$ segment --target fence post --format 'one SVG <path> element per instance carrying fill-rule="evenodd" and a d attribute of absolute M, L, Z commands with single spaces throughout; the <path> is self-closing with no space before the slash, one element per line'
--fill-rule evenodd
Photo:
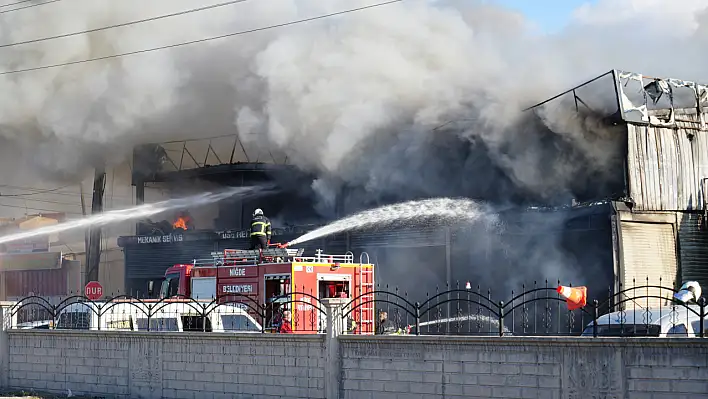
<path fill-rule="evenodd" d="M 262 316 L 261 331 L 262 335 L 266 333 L 266 327 L 267 313 L 268 307 L 267 309 L 267 304 L 259 305 L 256 302 L 256 306 L 258 306 Z M 294 312 L 292 316 L 293 318 L 294 321 Z M 270 315 L 273 316 L 273 314 Z"/>
<path fill-rule="evenodd" d="M 597 323 L 599 316 L 599 304 L 598 300 L 594 300 L 593 303 L 593 337 L 597 339 L 598 333 L 598 321 Z"/>
<path fill-rule="evenodd" d="M 503 338 L 504 332 L 504 302 L 500 301 L 498 307 L 499 305 L 499 336 Z"/>
<path fill-rule="evenodd" d="M 415 317 L 416 331 L 416 335 L 421 335 L 420 328 L 420 304 L 419 302 L 415 302 Z"/>
<path fill-rule="evenodd" d="M 7 388 L 9 384 L 9 339 L 7 330 L 11 328 L 12 322 L 12 310 L 10 306 L 7 306 L 7 302 L 3 303 L 0 303 L 0 388 Z"/>
<path fill-rule="evenodd" d="M 325 355 L 325 374 L 324 379 L 325 399 L 338 399 L 339 395 L 339 387 L 341 379 L 341 366 L 339 360 L 340 356 L 339 349 L 339 341 L 338 336 L 342 333 L 342 329 L 344 321 L 342 317 L 344 308 L 351 299 L 345 298 L 325 298 L 320 301 L 325 308 L 326 314 Z"/>
<path fill-rule="evenodd" d="M 705 338 L 705 331 L 704 320 L 708 313 L 706 312 L 706 308 L 707 302 L 705 297 L 701 297 L 698 302 L 698 303 L 700 307 L 699 326 L 700 331 L 699 335 L 701 338 Z"/>

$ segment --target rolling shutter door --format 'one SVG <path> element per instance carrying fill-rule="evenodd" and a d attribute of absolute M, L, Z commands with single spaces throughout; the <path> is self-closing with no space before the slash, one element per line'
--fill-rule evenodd
<path fill-rule="evenodd" d="M 353 232 L 350 236 L 350 248 L 358 249 L 363 248 L 375 248 L 379 247 L 388 248 L 407 248 L 426 247 L 445 246 L 445 228 L 420 228 L 418 229 L 399 229 L 388 231 L 360 232 Z"/>
<path fill-rule="evenodd" d="M 708 287 L 708 233 L 699 229 L 700 221 L 698 214 L 685 213 L 682 216 L 679 229 L 679 237 L 681 265 L 681 283 L 688 281 L 697 281 L 703 287 Z"/>
<path fill-rule="evenodd" d="M 145 293 L 147 289 L 147 281 L 161 279 L 168 268 L 176 264 L 190 264 L 196 259 L 211 258 L 211 252 L 216 249 L 215 241 L 193 241 L 181 243 L 133 245 L 124 248 L 125 264 L 125 281 L 126 293 L 137 296 L 139 292 Z"/>
<path fill-rule="evenodd" d="M 623 289 L 647 285 L 647 276 L 649 279 L 649 285 L 672 288 L 677 277 L 677 264 L 676 243 L 673 223 L 649 223 L 621 221 L 621 245 L 622 267 L 620 274 L 620 279 Z M 643 289 L 628 292 L 620 301 L 639 296 L 655 296 L 670 297 L 671 293 L 667 290 L 651 289 Z M 641 306 L 647 304 L 651 307 L 659 306 L 660 300 L 641 298 Z"/>

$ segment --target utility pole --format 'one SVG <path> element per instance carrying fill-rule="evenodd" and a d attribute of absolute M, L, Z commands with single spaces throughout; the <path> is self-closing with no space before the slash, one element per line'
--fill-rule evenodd
<path fill-rule="evenodd" d="M 90 281 L 97 281 L 99 277 L 99 269 L 101 253 L 101 236 L 102 231 L 100 226 L 90 226 L 88 232 L 88 246 L 86 252 L 86 283 Z M 103 200 L 106 180 L 105 165 L 95 168 L 91 213 L 96 214 L 103 212 Z"/>

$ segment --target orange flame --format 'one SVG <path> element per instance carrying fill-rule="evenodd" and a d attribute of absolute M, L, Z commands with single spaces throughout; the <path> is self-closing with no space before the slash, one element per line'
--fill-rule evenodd
<path fill-rule="evenodd" d="M 179 217 L 173 224 L 173 228 L 187 230 L 187 222 L 184 217 Z"/>

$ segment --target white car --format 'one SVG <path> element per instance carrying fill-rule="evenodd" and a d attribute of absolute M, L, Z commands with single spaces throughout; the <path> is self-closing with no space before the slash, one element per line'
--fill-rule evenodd
<path fill-rule="evenodd" d="M 597 337 L 700 337 L 700 307 L 696 305 L 670 305 L 659 308 L 640 308 L 614 312 L 599 317 L 597 321 Z M 593 336 L 593 322 L 590 322 L 583 331 L 582 336 Z M 703 326 L 704 332 L 708 337 L 708 315 L 704 320 Z"/>
<path fill-rule="evenodd" d="M 113 330 L 146 331 L 148 324 L 148 306 L 157 306 L 149 320 L 150 331 L 172 331 L 176 332 L 195 331 L 235 333 L 261 333 L 261 326 L 255 319 L 239 306 L 230 304 L 209 306 L 206 318 L 201 315 L 202 307 L 198 303 L 183 301 L 174 301 L 158 303 L 147 303 L 127 300 L 104 303 L 91 302 L 77 303 L 72 303 L 61 309 L 53 327 L 57 329 L 92 330 Z M 17 323 L 16 316 L 13 321 L 13 328 L 47 328 L 44 322 L 26 323 Z M 101 318 L 98 317 L 99 309 L 101 305 Z"/>

